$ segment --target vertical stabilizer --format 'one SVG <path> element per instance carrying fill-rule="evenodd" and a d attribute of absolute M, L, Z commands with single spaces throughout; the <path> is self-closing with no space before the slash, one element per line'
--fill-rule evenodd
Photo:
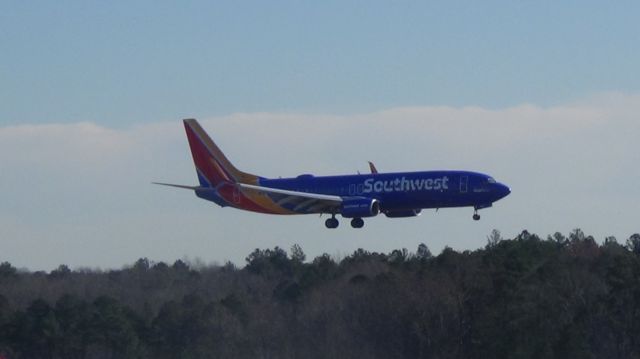
<path fill-rule="evenodd" d="M 215 187 L 222 183 L 241 183 L 256 184 L 259 177 L 239 170 L 232 164 L 195 119 L 187 119 L 183 120 L 187 137 L 198 176 L 201 186 L 206 187 Z"/>

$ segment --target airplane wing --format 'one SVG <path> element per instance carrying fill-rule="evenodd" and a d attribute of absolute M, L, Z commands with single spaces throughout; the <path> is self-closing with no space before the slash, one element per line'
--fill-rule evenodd
<path fill-rule="evenodd" d="M 277 204 L 297 212 L 308 213 L 333 212 L 339 209 L 343 201 L 342 197 L 333 195 L 328 195 L 295 191 L 272 188 L 241 183 L 236 183 L 239 187 L 245 190 L 254 191 L 268 194 L 274 201 Z"/>

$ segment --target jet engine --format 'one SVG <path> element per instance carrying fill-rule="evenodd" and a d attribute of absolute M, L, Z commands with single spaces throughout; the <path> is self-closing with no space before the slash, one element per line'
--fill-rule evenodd
<path fill-rule="evenodd" d="M 348 198 L 350 199 L 345 199 L 342 203 L 341 213 L 343 217 L 350 218 L 356 218 L 369 217 L 376 216 L 380 211 L 380 206 L 378 200 L 370 198 Z"/>
<path fill-rule="evenodd" d="M 411 217 L 415 217 L 421 214 L 421 209 L 408 209 L 410 210 L 406 210 L 386 211 L 384 212 L 387 217 L 392 218 Z"/>

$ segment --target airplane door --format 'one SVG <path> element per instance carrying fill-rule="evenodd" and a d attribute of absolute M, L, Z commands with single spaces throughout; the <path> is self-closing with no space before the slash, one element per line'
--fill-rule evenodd
<path fill-rule="evenodd" d="M 460 179 L 460 193 L 467 193 L 468 189 L 468 176 L 461 176 Z"/>

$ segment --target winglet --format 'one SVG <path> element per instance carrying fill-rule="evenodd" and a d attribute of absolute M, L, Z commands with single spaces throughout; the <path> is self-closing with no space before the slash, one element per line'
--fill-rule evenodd
<path fill-rule="evenodd" d="M 375 166 L 371 161 L 368 161 L 368 162 L 370 169 L 371 173 L 373 174 L 377 174 L 378 172 L 378 171 Z"/>

